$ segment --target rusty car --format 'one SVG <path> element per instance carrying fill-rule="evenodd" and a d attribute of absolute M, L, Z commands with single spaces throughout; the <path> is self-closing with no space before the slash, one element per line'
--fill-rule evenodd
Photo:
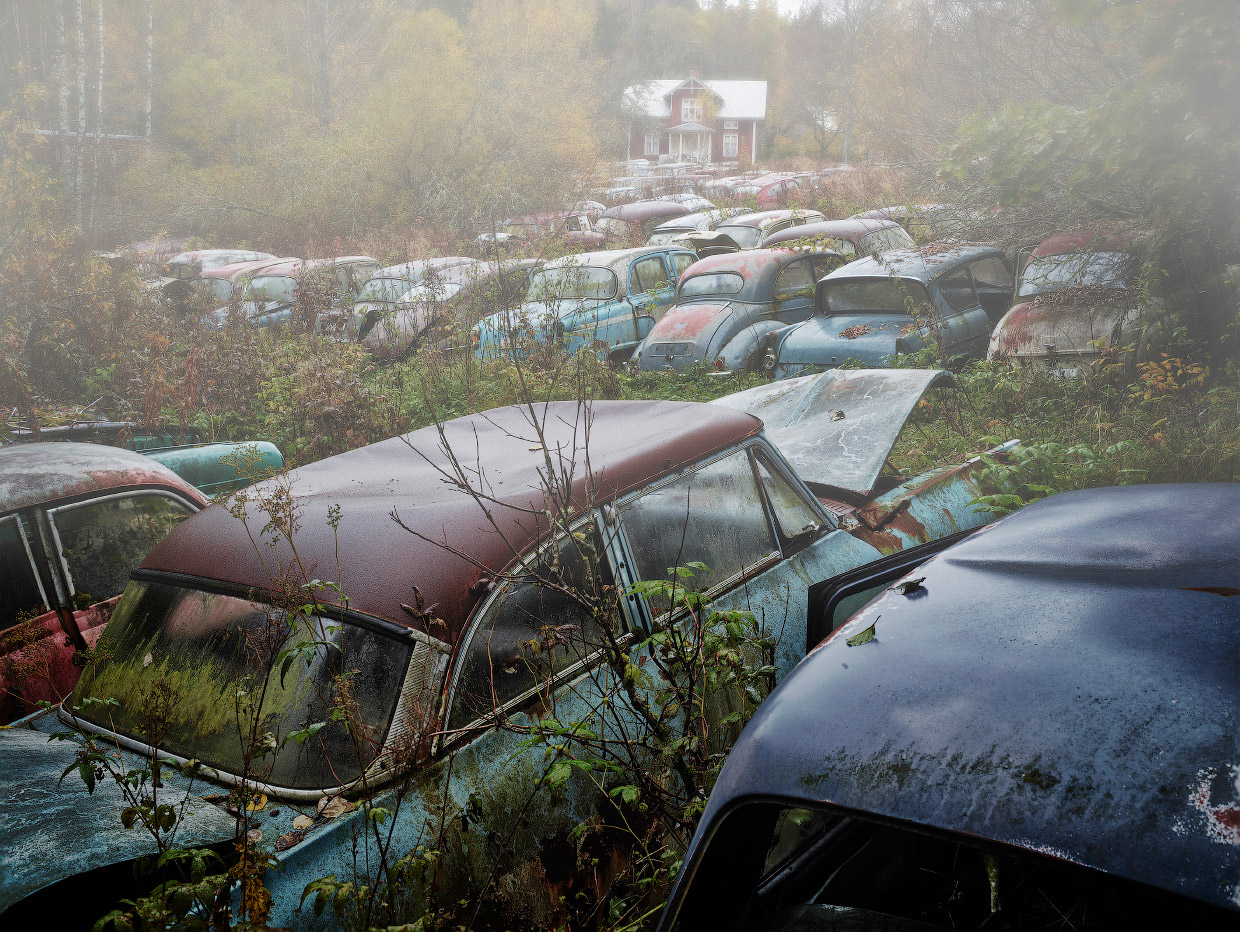
<path fill-rule="evenodd" d="M 1208 249 L 1186 248 L 1183 236 L 1167 236 L 1160 242 L 1152 230 L 1131 229 L 1085 230 L 1050 237 L 1033 248 L 1022 270 L 1012 306 L 992 332 L 987 358 L 1043 367 L 1062 376 L 1079 376 L 1108 355 L 1129 362 L 1146 362 L 1169 343 L 1176 326 L 1184 325 L 1190 337 L 1214 347 L 1226 347 L 1228 311 L 1234 314 L 1236 269 L 1223 269 Z"/>
<path fill-rule="evenodd" d="M 658 927 L 661 932 L 750 930 L 1231 929 L 1240 925 L 1240 593 L 1240 483 L 1106 488 L 1064 493 L 1033 503 L 919 564 L 855 580 L 854 590 L 878 588 L 879 595 L 834 631 L 771 693 L 741 734 L 711 794 Z M 830 599 L 822 603 L 824 630 L 832 628 Z"/>
<path fill-rule="evenodd" d="M 548 240 L 558 240 L 567 245 L 579 248 L 597 248 L 606 238 L 604 233 L 594 229 L 588 210 L 567 209 L 517 216 L 509 219 L 495 233 L 482 233 L 474 241 L 481 246 L 502 246 L 529 245 Z"/>
<path fill-rule="evenodd" d="M 633 353 L 632 362 L 643 370 L 683 369 L 704 361 L 719 370 L 743 369 L 761 371 L 764 337 L 775 330 L 808 318 L 814 311 L 816 282 L 847 261 L 839 253 L 823 250 L 808 255 L 788 249 L 763 249 L 743 251 L 703 258 L 685 270 L 678 283 L 675 302 Z"/>
<path fill-rule="evenodd" d="M 194 294 L 212 310 L 221 307 L 225 307 L 235 299 L 239 299 L 249 278 L 264 269 L 283 263 L 297 261 L 292 257 L 244 261 L 214 267 L 203 271 L 189 283 Z"/>
<path fill-rule="evenodd" d="M 731 237 L 742 249 L 752 249 L 761 248 L 770 236 L 789 229 L 823 221 L 824 217 L 818 210 L 798 209 L 768 210 L 731 217 L 727 222 L 716 227 L 716 232 L 724 233 Z"/>
<path fill-rule="evenodd" d="M 586 253 L 550 261 L 531 276 L 523 304 L 513 311 L 495 313 L 481 320 L 472 332 L 477 354 L 484 358 L 526 353 L 532 344 L 556 345 L 571 353 L 583 349 L 594 351 L 602 358 L 623 363 L 675 298 L 675 285 L 682 272 L 698 260 L 696 254 L 680 246 L 668 245 Z"/>
<path fill-rule="evenodd" d="M 764 241 L 764 248 L 778 246 L 806 251 L 825 249 L 839 253 L 850 261 L 868 256 L 875 256 L 894 249 L 913 247 L 915 241 L 896 221 L 853 218 L 844 220 L 828 220 L 787 229 L 768 235 Z"/>
<path fill-rule="evenodd" d="M 703 232 L 712 231 L 728 219 L 745 212 L 743 208 L 710 208 L 673 218 L 657 225 L 646 241 L 646 245 L 661 245 L 671 242 L 674 237 L 682 233 Z"/>
<path fill-rule="evenodd" d="M 691 209 L 675 201 L 659 200 L 641 200 L 610 208 L 602 213 L 594 227 L 611 239 L 623 242 L 641 243 L 664 221 L 692 213 Z"/>
<path fill-rule="evenodd" d="M 282 868 L 268 875 L 272 927 L 334 926 L 331 912 L 315 920 L 302 892 L 324 875 L 351 876 L 368 815 L 351 803 L 323 803 L 365 797 L 384 812 L 394 851 L 412 851 L 439 825 L 434 884 L 445 896 L 468 896 L 491 878 L 526 900 L 540 891 L 508 877 L 534 876 L 564 854 L 553 842 L 589 817 L 598 802 L 590 780 L 573 777 L 561 792 L 538 792 L 545 756 L 505 723 L 555 711 L 566 722 L 596 706 L 609 689 L 602 627 L 633 651 L 668 604 L 631 588 L 640 579 L 666 579 L 670 566 L 708 566 L 701 583 L 719 606 L 754 607 L 779 636 L 773 660 L 780 679 L 804 656 L 809 585 L 891 553 L 983 522 L 969 503 L 980 493 L 984 466 L 977 458 L 912 478 L 885 470 L 892 444 L 925 391 L 948 374 L 909 370 L 834 372 L 739 393 L 712 404 L 659 401 L 546 402 L 466 416 L 301 467 L 269 490 L 295 510 L 284 534 L 269 534 L 271 514 L 215 504 L 179 526 L 136 569 L 72 698 L 0 734 L 4 773 L 0 838 L 14 838 L 0 900 L 6 921 L 21 921 L 32 908 L 67 910 L 74 904 L 56 892 L 83 889 L 82 869 L 118 865 L 108 899 L 130 894 L 135 875 L 121 868 L 151 847 L 140 832 L 123 830 L 115 792 L 72 797 L 38 774 L 62 771 L 74 748 L 45 740 L 68 723 L 103 738 L 127 763 L 154 753 L 143 738 L 141 694 L 156 680 L 176 678 L 195 700 L 170 707 L 160 730 L 159 759 L 194 764 L 161 770 L 163 800 L 190 813 L 176 837 L 182 846 L 223 845 L 241 830 L 274 840 Z M 248 753 L 235 725 L 237 687 L 270 703 L 255 711 L 271 735 L 261 758 Z M 335 717 L 306 730 L 330 709 L 333 685 L 347 670 L 361 742 Z M 624 592 L 598 615 L 557 587 L 556 579 L 576 590 Z M 225 811 L 242 774 L 274 805 Z M 293 665 L 275 659 L 308 636 L 318 645 Z M 550 496 L 565 504 L 563 524 L 539 520 Z M 288 615 L 310 586 L 313 614 Z M 73 806 L 74 839 L 63 834 L 65 805 Z M 563 636 L 542 643 L 548 624 Z M 415 884 L 409 909 L 427 893 Z M 552 494 L 549 474 L 564 480 Z"/>
<path fill-rule="evenodd" d="M 0 446 L 0 540 L 5 570 L 0 593 L 0 721 L 7 722 L 36 710 L 40 701 L 59 702 L 74 687 L 81 669 L 73 660 L 95 644 L 132 571 L 160 539 L 180 521 L 208 504 L 206 497 L 167 466 L 137 452 L 92 443 L 46 442 Z"/>
<path fill-rule="evenodd" d="M 432 266 L 423 272 L 417 283 L 393 300 L 389 300 L 396 292 L 386 279 L 380 287 L 373 287 L 382 271 L 363 288 L 362 299 L 354 305 L 355 339 L 378 359 L 403 358 L 424 343 L 440 350 L 470 349 L 468 335 L 481 319 L 520 304 L 525 298 L 531 273 L 543 265 L 539 259 L 507 259 L 488 261 L 471 260 Z"/>
<path fill-rule="evenodd" d="M 1013 277 L 1004 251 L 994 246 L 958 245 L 939 248 L 902 249 L 846 264 L 818 282 L 815 314 L 807 320 L 773 332 L 766 337 L 763 365 L 777 379 L 828 369 L 852 358 L 870 366 L 886 365 L 891 356 L 932 347 L 952 366 L 984 356 L 992 326 L 1010 299 Z"/>
<path fill-rule="evenodd" d="M 250 278 L 237 308 L 238 321 L 251 326 L 266 327 L 299 319 L 306 327 L 319 329 L 326 318 L 329 329 L 341 329 L 348 319 L 348 308 L 367 280 L 379 267 L 378 261 L 368 256 L 344 256 L 332 258 L 307 260 L 292 259 L 267 267 Z M 211 312 L 202 319 L 207 326 L 221 327 L 231 318 L 232 306 L 224 306 Z"/>

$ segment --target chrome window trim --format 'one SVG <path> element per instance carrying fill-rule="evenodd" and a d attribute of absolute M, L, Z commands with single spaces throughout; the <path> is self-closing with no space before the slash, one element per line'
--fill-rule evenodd
<path fill-rule="evenodd" d="M 67 561 L 63 553 L 63 546 L 55 520 L 56 514 L 113 500 L 154 495 L 171 499 L 186 506 L 190 517 L 201 509 L 197 504 L 170 490 L 159 488 L 149 488 L 131 490 L 95 496 L 45 509 L 54 547 L 54 558 L 61 566 L 68 589 L 65 601 L 70 601 L 76 589 Z"/>
<path fill-rule="evenodd" d="M 450 674 L 443 713 L 444 728 L 436 737 L 434 749 L 435 753 L 496 723 L 505 713 L 546 689 L 555 689 L 595 664 L 605 649 L 595 651 L 504 703 L 498 708 L 466 724 L 457 727 L 452 721 L 453 706 L 457 696 L 463 665 L 461 661 L 468 645 L 497 601 L 512 582 L 508 581 L 496 587 L 476 609 L 465 631 L 459 639 Z M 603 545 L 601 558 L 607 562 L 618 585 L 619 575 L 611 564 L 610 551 L 606 534 L 619 532 L 607 527 L 596 508 L 570 526 L 570 534 L 592 523 L 599 532 Z M 559 541 L 561 536 L 556 535 L 548 542 L 533 548 L 505 575 L 514 575 L 530 565 L 533 558 L 542 548 Z M 619 635 L 619 643 L 626 643 L 632 636 L 631 629 Z M 623 597 L 617 604 L 623 614 L 627 614 Z"/>

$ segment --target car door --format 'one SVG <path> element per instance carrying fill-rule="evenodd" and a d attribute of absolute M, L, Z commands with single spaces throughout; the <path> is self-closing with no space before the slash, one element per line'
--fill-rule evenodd
<path fill-rule="evenodd" d="M 963 263 L 955 269 L 939 277 L 931 286 L 931 296 L 934 301 L 939 318 L 935 325 L 941 342 L 942 351 L 946 359 L 976 357 L 983 355 L 990 328 L 990 321 L 980 303 L 967 265 Z"/>
<path fill-rule="evenodd" d="M 0 713 L 29 712 L 38 700 L 57 702 L 73 687 L 80 669 L 72 663 L 75 652 L 94 646 L 133 570 L 172 528 L 198 509 L 195 504 L 163 490 L 141 490 L 100 495 L 47 508 L 34 509 L 0 519 L 0 555 L 7 580 L 17 581 L 0 614 Z M 20 693 L 21 703 L 12 700 Z"/>
<path fill-rule="evenodd" d="M 640 257 L 631 264 L 628 281 L 629 298 L 632 308 L 632 346 L 641 341 L 674 300 L 677 277 L 675 270 L 668 267 L 667 254 L 658 253 Z M 617 341 L 611 341 L 614 347 Z"/>
<path fill-rule="evenodd" d="M 785 323 L 790 324 L 804 320 L 813 314 L 816 278 L 814 267 L 809 257 L 802 257 L 788 263 L 779 271 L 774 285 L 773 302 L 766 310 L 770 316 L 775 316 Z"/>
<path fill-rule="evenodd" d="M 779 456 L 759 442 L 734 450 L 680 476 L 668 479 L 618 504 L 615 515 L 626 546 L 633 575 L 640 580 L 667 580 L 670 572 L 696 562 L 707 568 L 694 571 L 687 584 L 707 592 L 715 609 L 753 610 L 761 623 L 779 640 L 774 661 L 781 679 L 805 654 L 809 584 L 879 558 L 880 551 L 836 528 Z M 676 610 L 665 598 L 646 598 L 642 603 L 648 619 Z"/>
<path fill-rule="evenodd" d="M 978 298 L 992 326 L 1000 320 L 1010 307 L 1013 292 L 1014 278 L 1011 270 L 1003 257 L 997 255 L 975 260 L 969 266 Z"/>

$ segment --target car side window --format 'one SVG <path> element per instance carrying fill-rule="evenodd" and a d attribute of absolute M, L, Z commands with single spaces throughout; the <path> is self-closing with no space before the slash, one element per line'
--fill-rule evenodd
<path fill-rule="evenodd" d="M 449 720 L 450 727 L 460 728 L 549 688 L 556 676 L 594 656 L 603 645 L 602 622 L 588 606 L 606 600 L 614 583 L 597 531 L 592 526 L 571 538 L 565 537 L 542 551 L 530 565 L 528 577 L 507 583 L 468 635 L 457 661 L 460 665 Z"/>
<path fill-rule="evenodd" d="M 39 615 L 47 610 L 43 593 L 32 563 L 30 547 L 21 521 L 16 514 L 0 519 L 0 575 L 5 580 L 0 589 L 0 630 L 7 629 L 21 620 Z"/>
<path fill-rule="evenodd" d="M 669 284 L 665 265 L 661 254 L 643 258 L 634 263 L 630 274 L 629 291 L 631 295 L 645 294 Z"/>
<path fill-rule="evenodd" d="M 708 589 L 779 554 L 779 548 L 767 517 L 747 450 L 741 450 L 642 495 L 620 508 L 620 519 L 635 562 L 638 577 L 644 580 L 668 580 L 670 570 L 697 562 L 706 565 L 706 571 L 697 571 L 691 582 L 694 589 Z M 651 609 L 656 614 L 668 611 L 667 602 L 652 598 Z"/>
<path fill-rule="evenodd" d="M 775 301 L 786 301 L 793 298 L 812 296 L 815 282 L 813 276 L 812 268 L 808 259 L 798 259 L 788 264 L 779 272 L 775 287 Z"/>
<path fill-rule="evenodd" d="M 812 264 L 813 272 L 813 277 L 816 282 L 844 264 L 847 260 L 844 255 L 839 256 L 825 255 L 814 255 L 810 260 Z"/>
<path fill-rule="evenodd" d="M 671 256 L 677 280 L 681 277 L 686 270 L 696 261 L 696 257 L 687 253 L 675 253 Z"/>
<path fill-rule="evenodd" d="M 1013 277 L 1002 257 L 993 256 L 971 263 L 970 268 L 975 284 L 979 290 L 984 289 L 992 289 L 1010 293 L 1013 286 Z"/>
<path fill-rule="evenodd" d="M 55 509 L 49 512 L 71 582 L 75 603 L 91 604 L 119 595 L 127 583 L 129 576 L 155 545 L 193 511 L 188 504 L 165 495 L 140 493 L 88 501 Z"/>
<path fill-rule="evenodd" d="M 773 224 L 764 231 L 763 238 L 768 238 L 774 234 L 790 228 L 794 225 L 792 220 L 781 220 Z"/>
<path fill-rule="evenodd" d="M 965 311 L 971 308 L 977 307 L 979 303 L 970 278 L 967 267 L 962 267 L 939 280 L 938 286 L 940 292 L 949 305 L 956 311 Z"/>
<path fill-rule="evenodd" d="M 758 474 L 779 533 L 787 551 L 789 544 L 810 537 L 823 527 L 820 518 L 791 484 L 769 465 L 764 456 L 756 456 Z"/>

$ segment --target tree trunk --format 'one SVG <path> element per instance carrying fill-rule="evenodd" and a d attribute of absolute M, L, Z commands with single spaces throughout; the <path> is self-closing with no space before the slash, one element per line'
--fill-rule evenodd
<path fill-rule="evenodd" d="M 145 116 L 146 153 L 149 158 L 151 152 L 152 130 L 153 69 L 153 0 L 147 0 L 146 5 L 147 20 L 146 25 L 146 50 L 145 81 L 146 85 Z"/>
<path fill-rule="evenodd" d="M 54 0 L 56 13 L 55 63 L 57 90 L 57 129 L 59 133 L 57 156 L 66 190 L 70 187 L 72 180 L 69 170 L 69 150 L 68 146 L 70 82 L 67 66 L 67 52 L 65 39 L 66 25 L 63 0 Z"/>
<path fill-rule="evenodd" d="M 83 0 L 76 0 L 77 58 L 77 132 L 75 148 L 76 165 L 73 188 L 77 226 L 81 229 L 83 222 L 83 205 L 82 192 L 84 161 L 84 148 L 87 116 L 86 101 L 86 60 Z"/>
<path fill-rule="evenodd" d="M 92 176 L 90 216 L 89 224 L 92 231 L 96 226 L 96 215 L 99 195 L 101 142 L 103 131 L 104 83 L 105 65 L 103 0 L 98 0 L 97 15 L 98 66 L 97 73 L 95 131 Z"/>

